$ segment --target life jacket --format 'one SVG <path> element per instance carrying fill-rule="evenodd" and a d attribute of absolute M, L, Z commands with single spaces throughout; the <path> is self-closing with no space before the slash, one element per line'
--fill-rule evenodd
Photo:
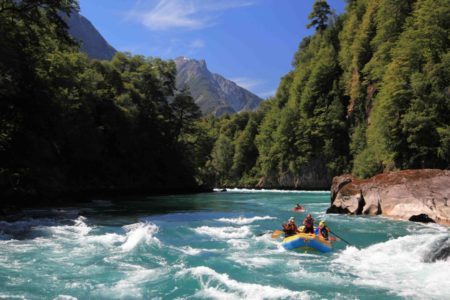
<path fill-rule="evenodd" d="M 325 239 L 328 239 L 330 230 L 328 227 L 317 227 L 315 231 L 315 234 Z M 326 232 L 324 235 L 324 231 Z"/>
<path fill-rule="evenodd" d="M 313 228 L 314 224 L 314 220 L 313 218 L 307 219 L 309 218 L 305 218 L 303 222 L 303 225 L 308 228 Z"/>
<path fill-rule="evenodd" d="M 289 224 L 291 223 L 286 223 L 284 224 L 283 225 L 283 230 L 286 234 L 291 235 L 295 234 L 297 231 L 297 226 L 293 223 Z"/>

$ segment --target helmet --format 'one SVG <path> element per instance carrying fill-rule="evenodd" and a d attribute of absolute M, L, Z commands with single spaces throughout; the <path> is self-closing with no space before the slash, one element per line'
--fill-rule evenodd
<path fill-rule="evenodd" d="M 290 217 L 288 220 L 288 222 L 294 222 L 295 220 L 295 218 L 294 217 Z"/>
<path fill-rule="evenodd" d="M 322 220 L 321 220 L 319 224 L 320 227 L 325 227 L 326 226 L 326 222 Z"/>

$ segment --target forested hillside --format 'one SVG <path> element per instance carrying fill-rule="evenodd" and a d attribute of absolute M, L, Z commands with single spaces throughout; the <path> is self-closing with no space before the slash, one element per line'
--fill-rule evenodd
<path fill-rule="evenodd" d="M 263 104 L 260 112 L 228 117 L 208 122 L 215 141 L 207 169 L 215 175 L 218 183 L 224 185 L 258 185 L 262 187 L 283 187 L 326 188 L 334 175 L 350 172 L 363 178 L 387 170 L 414 168 L 448 168 L 450 164 L 450 57 L 449 50 L 450 0 L 348 0 L 346 12 L 338 17 L 332 15 L 331 10 L 326 1 L 317 0 L 310 15 L 311 27 L 316 29 L 315 34 L 302 40 L 293 60 L 293 70 L 282 78 L 275 97 Z"/>
<path fill-rule="evenodd" d="M 211 116 L 201 119 L 200 111 L 187 91 L 177 91 L 175 62 L 119 53 L 110 61 L 91 60 L 79 51 L 79 46 L 69 36 L 63 19 L 77 8 L 77 1 L 32 0 L 3 0 L 0 7 L 0 199 L 51 199 L 61 195 L 105 191 L 185 191 L 212 185 L 302 188 L 328 188 L 333 176 L 349 172 L 365 177 L 387 170 L 414 168 L 448 168 L 450 164 L 450 61 L 449 46 L 450 0 L 349 0 L 346 13 L 335 17 L 326 1 L 316 0 L 310 16 L 315 33 L 301 41 L 292 63 L 294 69 L 282 78 L 275 97 L 263 102 L 259 110 L 218 118 Z"/>
<path fill-rule="evenodd" d="M 68 35 L 64 18 L 77 8 L 77 1 L 30 0 L 18 1 L 1 1 L 0 12 L 0 189 L 0 197 L 3 205 L 7 199 L 39 199 L 48 200 L 65 194 L 88 193 L 103 191 L 171 191 L 196 189 L 195 177 L 196 155 L 190 137 L 195 130 L 194 122 L 201 114 L 190 96 L 175 91 L 175 63 L 155 59 L 118 53 L 111 61 L 90 60 Z"/>

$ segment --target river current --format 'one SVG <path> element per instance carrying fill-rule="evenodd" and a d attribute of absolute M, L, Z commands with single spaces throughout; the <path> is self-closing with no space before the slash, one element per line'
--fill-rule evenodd
<path fill-rule="evenodd" d="M 450 246 L 449 227 L 391 220 L 381 217 L 330 215 L 324 214 L 330 203 L 330 194 L 326 192 L 299 192 L 230 190 L 205 194 L 131 198 L 116 200 L 99 199 L 72 207 L 29 210 L 22 219 L 9 222 L 0 220 L 0 299 L 281 299 L 450 299 L 450 258 L 433 261 L 432 256 L 436 249 Z M 306 213 L 295 213 L 290 210 L 297 203 L 301 203 L 317 222 L 322 219 L 326 220 L 332 231 L 346 240 L 352 247 L 341 241 L 334 242 L 334 251 L 326 254 L 285 251 L 280 244 L 281 238 L 273 239 L 270 234 L 292 215 L 300 224 Z"/>

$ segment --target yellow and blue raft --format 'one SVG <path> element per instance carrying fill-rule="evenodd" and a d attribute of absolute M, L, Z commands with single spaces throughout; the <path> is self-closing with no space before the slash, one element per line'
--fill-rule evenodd
<path fill-rule="evenodd" d="M 317 251 L 325 253 L 333 250 L 332 245 L 330 241 L 318 236 L 318 235 L 306 233 L 298 233 L 298 234 L 284 238 L 282 242 L 283 247 L 288 250 L 310 250 Z"/>

